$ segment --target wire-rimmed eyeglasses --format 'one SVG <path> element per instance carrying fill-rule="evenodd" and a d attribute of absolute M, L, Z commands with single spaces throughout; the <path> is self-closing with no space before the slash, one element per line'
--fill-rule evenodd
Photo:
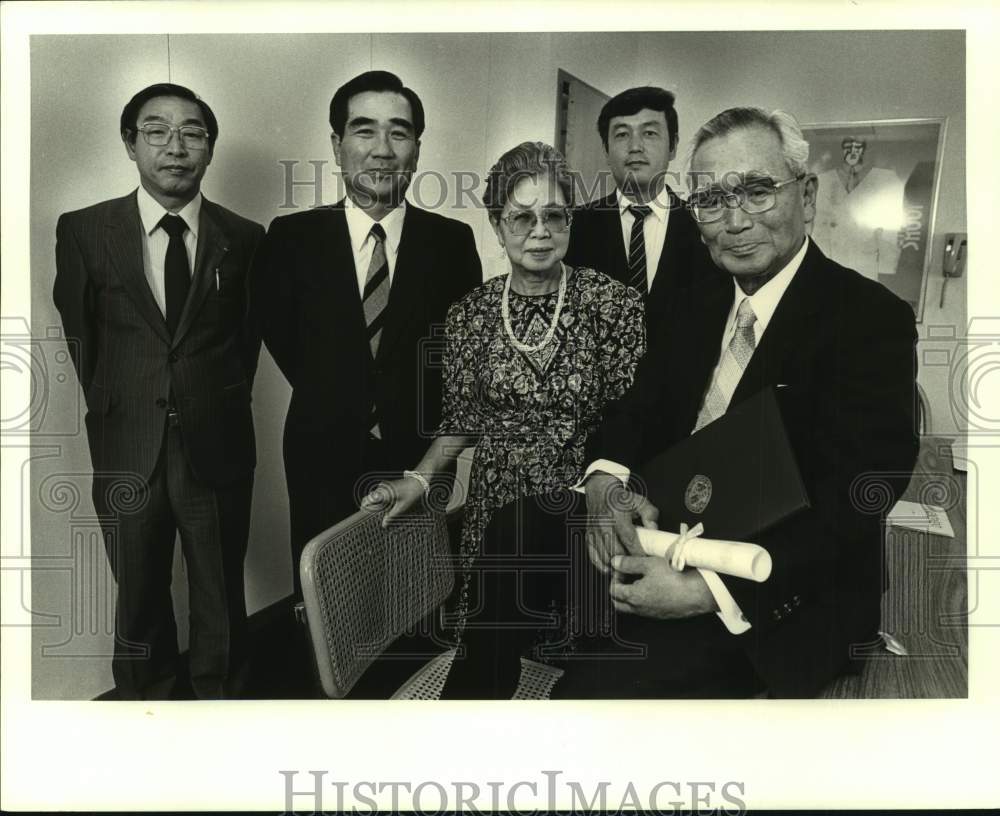
<path fill-rule="evenodd" d="M 752 178 L 728 190 L 717 187 L 713 187 L 693 192 L 690 197 L 688 203 L 693 216 L 699 223 L 709 223 L 719 220 L 727 209 L 738 207 L 748 214 L 760 214 L 775 207 L 778 192 L 785 186 L 804 179 L 807 175 L 803 173 L 791 178 L 777 181 L 768 177 Z"/>
<path fill-rule="evenodd" d="M 158 123 L 146 123 L 137 128 L 148 145 L 155 147 L 163 147 L 170 143 L 173 133 L 178 133 L 182 145 L 188 150 L 205 150 L 209 145 L 209 134 L 207 130 L 197 126 L 187 125 L 176 127 Z"/>

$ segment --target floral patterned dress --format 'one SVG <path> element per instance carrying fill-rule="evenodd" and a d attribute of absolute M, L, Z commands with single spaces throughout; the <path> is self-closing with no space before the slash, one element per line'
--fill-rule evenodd
<path fill-rule="evenodd" d="M 461 563 L 464 581 L 458 612 L 461 634 L 471 566 L 481 547 L 484 532 L 495 510 L 521 497 L 540 495 L 573 485 L 583 473 L 585 439 L 599 424 L 605 405 L 623 394 L 631 384 L 638 361 L 646 348 L 641 294 L 593 269 L 579 268 L 570 274 L 562 311 L 552 340 L 536 352 L 520 352 L 511 342 L 502 320 L 501 303 L 506 276 L 491 279 L 452 306 L 447 316 L 443 412 L 439 435 L 471 435 L 476 441 L 465 507 L 461 546 Z M 550 326 L 558 299 L 557 292 L 529 297 L 510 291 L 509 314 L 515 336 L 526 345 L 537 346 Z"/>

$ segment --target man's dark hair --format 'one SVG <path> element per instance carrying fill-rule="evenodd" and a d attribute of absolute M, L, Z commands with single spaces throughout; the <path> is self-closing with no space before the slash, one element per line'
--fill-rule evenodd
<path fill-rule="evenodd" d="M 609 125 L 613 117 L 633 115 L 644 109 L 664 112 L 668 129 L 669 147 L 672 151 L 676 147 L 678 140 L 678 118 L 674 105 L 675 97 L 673 93 L 662 88 L 651 86 L 643 86 L 626 90 L 609 100 L 603 107 L 598 118 L 597 126 L 605 151 L 609 149 Z"/>
<path fill-rule="evenodd" d="M 200 108 L 209 136 L 209 147 L 213 148 L 219 133 L 218 122 L 210 106 L 189 88 L 171 83 L 159 83 L 147 87 L 136 93 L 123 109 L 120 120 L 120 132 L 123 139 L 134 145 L 138 125 L 137 118 L 140 110 L 149 100 L 160 97 L 175 97 L 194 102 Z"/>
<path fill-rule="evenodd" d="M 329 120 L 332 130 L 338 137 L 343 138 L 347 121 L 349 100 L 354 96 L 366 92 L 393 92 L 402 95 L 409 103 L 412 113 L 415 138 L 419 139 L 424 131 L 425 119 L 423 106 L 418 96 L 412 89 L 405 87 L 399 77 L 387 71 L 368 71 L 350 80 L 336 91 L 330 103 Z"/>

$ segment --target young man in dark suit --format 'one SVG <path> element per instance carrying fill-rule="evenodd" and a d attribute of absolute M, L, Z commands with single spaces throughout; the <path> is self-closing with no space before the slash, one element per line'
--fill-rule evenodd
<path fill-rule="evenodd" d="M 260 341 L 249 318 L 248 269 L 264 229 L 203 197 L 199 186 L 212 157 L 219 129 L 210 107 L 186 87 L 159 83 L 137 93 L 123 110 L 119 129 L 128 155 L 137 167 L 141 184 L 135 193 L 60 216 L 57 228 L 55 299 L 87 405 L 86 425 L 94 473 L 93 494 L 117 588 L 114 676 L 120 698 L 159 699 L 171 696 L 176 676 L 177 641 L 170 589 L 175 536 L 180 533 L 190 589 L 190 680 L 196 697 L 220 698 L 240 693 L 245 677 L 246 620 L 243 569 L 248 537 L 255 450 L 250 400 Z"/>
<path fill-rule="evenodd" d="M 390 72 L 370 71 L 356 77 L 337 90 L 329 106 L 333 151 L 347 188 L 347 197 L 336 204 L 276 218 L 269 227 L 253 275 L 264 341 L 293 390 L 284 429 L 284 460 L 289 497 L 294 587 L 300 595 L 299 560 L 307 541 L 357 510 L 360 500 L 376 481 L 394 478 L 421 457 L 439 421 L 441 394 L 440 372 L 432 360 L 449 305 L 481 282 L 481 267 L 471 228 L 463 223 L 420 209 L 403 198 L 417 164 L 425 114 L 419 97 Z"/>
<path fill-rule="evenodd" d="M 879 284 L 828 259 L 806 236 L 806 224 L 814 217 L 817 183 L 807 166 L 809 148 L 792 116 L 738 107 L 719 114 L 697 132 L 691 161 L 692 211 L 715 263 L 727 276 L 694 281 L 652 341 L 630 394 L 607 416 L 599 454 L 607 460 L 593 464 L 586 484 L 591 558 L 600 570 L 613 570 L 611 594 L 628 638 L 648 645 L 648 660 L 592 666 L 589 672 L 572 668 L 561 693 L 582 696 L 744 696 L 765 687 L 773 697 L 812 697 L 850 665 L 856 648 L 877 642 L 883 581 L 883 516 L 905 489 L 916 459 L 915 410 L 915 320 L 910 307 Z M 665 557 L 643 555 L 632 524 L 633 511 L 646 523 L 656 520 L 656 509 L 616 481 L 630 470 L 726 413 L 727 409 L 769 386 L 780 387 L 794 407 L 788 430 L 811 506 L 760 534 L 755 540 L 772 555 L 773 574 L 762 584 L 700 570 L 674 571 Z"/>
<path fill-rule="evenodd" d="M 675 157 L 678 140 L 678 118 L 672 93 L 662 88 L 645 86 L 627 89 L 604 104 L 597 125 L 616 188 L 613 194 L 589 203 L 575 212 L 570 244 L 566 259 L 569 264 L 593 267 L 638 290 L 644 294 L 647 330 L 652 333 L 664 316 L 676 291 L 687 286 L 701 274 L 717 275 L 689 210 L 665 181 L 669 164 Z"/>

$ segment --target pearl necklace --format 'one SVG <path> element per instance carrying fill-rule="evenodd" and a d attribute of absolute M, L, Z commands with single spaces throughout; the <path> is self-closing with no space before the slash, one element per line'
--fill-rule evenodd
<path fill-rule="evenodd" d="M 564 304 L 567 284 L 567 272 L 565 264 L 560 263 L 561 275 L 556 306 L 552 321 L 540 343 L 535 346 L 529 346 L 516 338 L 510 319 L 509 306 L 509 295 L 511 287 L 512 273 L 509 274 L 504 286 L 501 303 L 501 310 L 505 329 L 512 344 L 517 349 L 526 353 L 532 353 L 541 350 L 553 339 L 558 321 Z"/>

